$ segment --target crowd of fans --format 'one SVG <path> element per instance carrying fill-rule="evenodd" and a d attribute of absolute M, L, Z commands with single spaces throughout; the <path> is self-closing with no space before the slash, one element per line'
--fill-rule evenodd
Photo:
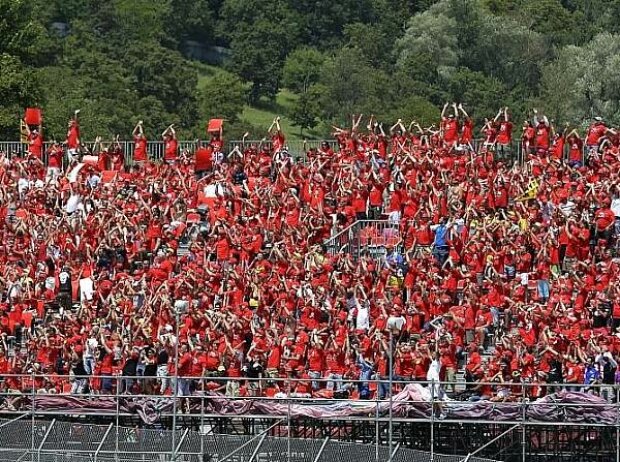
<path fill-rule="evenodd" d="M 539 385 L 615 384 L 620 378 L 616 372 L 620 341 L 619 265 L 616 253 L 617 217 L 620 213 L 620 136 L 598 118 L 588 129 L 584 140 L 568 126 L 558 130 L 536 112 L 532 121 L 525 121 L 520 141 L 506 107 L 481 127 L 482 141 L 477 141 L 477 128 L 461 105 L 445 106 L 439 126 L 424 128 L 415 122 L 384 127 L 371 116 L 364 128 L 360 114 L 348 128 L 334 127 L 335 147 L 325 142 L 298 162 L 289 153 L 277 118 L 269 129 L 271 141 L 258 146 L 246 143 L 226 152 L 219 133 L 192 151 L 179 152 L 174 125 L 164 130 L 165 152 L 163 162 L 152 162 L 141 122 L 135 127 L 133 162 L 127 167 L 119 142 L 101 143 L 85 154 L 80 140 L 78 110 L 69 125 L 66 142 L 44 151 L 41 133 L 31 129 L 28 155 L 0 157 L 0 391 L 89 394 L 136 393 L 187 395 L 197 390 L 219 391 L 229 396 L 293 394 L 318 397 L 387 398 L 390 378 L 403 382 L 434 380 L 455 382 L 459 368 L 464 368 L 470 399 L 510 400 L 520 398 L 519 384 L 528 382 L 527 395 L 532 399 L 554 390 Z M 329 246 L 330 236 L 361 219 L 387 220 L 388 226 L 378 230 L 369 222 L 359 228 L 359 254 Z M 446 385 L 448 394 L 458 391 L 455 385 Z M 519 149 L 524 162 L 513 162 Z"/>

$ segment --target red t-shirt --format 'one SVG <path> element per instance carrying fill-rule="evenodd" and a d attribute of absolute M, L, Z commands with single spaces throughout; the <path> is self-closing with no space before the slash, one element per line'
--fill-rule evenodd
<path fill-rule="evenodd" d="M 449 144 L 453 143 L 457 140 L 458 132 L 458 121 L 453 118 L 445 118 L 444 121 L 444 141 Z"/>
<path fill-rule="evenodd" d="M 77 149 L 78 147 L 79 135 L 79 126 L 80 125 L 76 124 L 70 127 L 67 134 L 67 139 L 66 143 L 68 149 Z"/>
<path fill-rule="evenodd" d="M 49 151 L 48 156 L 48 167 L 59 168 L 61 167 L 62 161 L 62 150 L 57 148 L 53 148 Z"/>
<path fill-rule="evenodd" d="M 169 161 L 177 159 L 178 143 L 177 139 L 172 138 L 165 141 L 165 149 L 164 160 L 169 160 Z"/>
<path fill-rule="evenodd" d="M 509 121 L 504 121 L 500 123 L 498 134 L 496 141 L 500 144 L 510 144 L 512 140 L 512 134 L 513 124 Z"/>
<path fill-rule="evenodd" d="M 547 150 L 549 147 L 549 127 L 543 124 L 538 124 L 537 128 L 536 126 L 535 143 L 537 148 Z"/>
<path fill-rule="evenodd" d="M 195 155 L 195 171 L 199 172 L 211 170 L 213 165 L 213 149 L 209 147 L 201 147 L 196 150 Z"/>
<path fill-rule="evenodd" d="M 139 162 L 147 160 L 147 141 L 145 137 L 141 136 L 135 136 L 134 139 L 135 144 L 134 153 L 134 161 L 139 161 Z"/>
<path fill-rule="evenodd" d="M 29 153 L 34 156 L 40 159 L 42 155 L 43 145 L 43 141 L 42 137 L 38 134 L 31 133 L 29 137 Z"/>

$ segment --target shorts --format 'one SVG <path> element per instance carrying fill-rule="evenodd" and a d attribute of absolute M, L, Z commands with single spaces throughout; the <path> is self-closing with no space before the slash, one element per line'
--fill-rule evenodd
<path fill-rule="evenodd" d="M 446 368 L 445 373 L 445 381 L 449 383 L 456 383 L 456 369 L 451 367 L 450 368 Z"/>
<path fill-rule="evenodd" d="M 65 311 L 70 311 L 72 307 L 72 295 L 68 293 L 64 292 L 60 292 L 57 296 L 57 301 L 60 306 Z"/>

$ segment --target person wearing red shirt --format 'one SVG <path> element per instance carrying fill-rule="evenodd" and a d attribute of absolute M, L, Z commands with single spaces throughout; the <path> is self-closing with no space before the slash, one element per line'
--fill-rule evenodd
<path fill-rule="evenodd" d="M 274 154 L 277 153 L 284 148 L 286 139 L 281 129 L 280 122 L 280 117 L 276 117 L 269 128 L 268 132 L 271 138 L 272 146 L 272 150 Z"/>
<path fill-rule="evenodd" d="M 162 137 L 164 141 L 164 162 L 169 163 L 175 163 L 178 157 L 178 141 L 176 136 L 176 132 L 174 128 L 174 124 L 172 124 L 162 133 Z"/>
<path fill-rule="evenodd" d="M 608 133 L 609 129 L 605 124 L 601 117 L 595 117 L 593 123 L 589 127 L 586 134 L 586 138 L 585 142 L 587 150 L 589 151 L 593 149 L 598 150 L 600 143 L 604 136 Z"/>
<path fill-rule="evenodd" d="M 184 343 L 181 347 L 177 373 L 178 379 L 178 386 L 177 390 L 179 396 L 190 396 L 190 379 L 193 367 L 194 358 L 193 357 L 188 344 Z"/>
<path fill-rule="evenodd" d="M 485 122 L 483 126 L 480 131 L 484 136 L 483 146 L 488 149 L 494 147 L 496 142 L 497 130 L 495 126 L 494 121 L 489 119 L 485 118 Z"/>
<path fill-rule="evenodd" d="M 55 182 L 59 177 L 61 172 L 63 151 L 61 146 L 57 143 L 54 143 L 48 150 L 47 155 L 48 161 L 46 178 L 46 182 Z"/>
<path fill-rule="evenodd" d="M 65 143 L 67 148 L 67 152 L 68 160 L 72 161 L 77 154 L 80 144 L 80 135 L 78 115 L 80 111 L 79 109 L 74 112 L 74 118 L 69 121 L 67 135 Z"/>
<path fill-rule="evenodd" d="M 509 147 L 512 142 L 512 135 L 513 125 L 509 118 L 508 112 L 508 108 L 506 107 L 499 111 L 500 116 L 503 115 L 503 117 L 499 124 L 498 132 L 496 140 L 498 147 L 503 150 Z"/>
<path fill-rule="evenodd" d="M 463 114 L 464 120 L 461 128 L 461 132 L 459 142 L 462 145 L 468 146 L 473 150 L 473 144 L 472 146 L 473 139 L 474 123 L 472 118 L 468 114 L 463 107 L 462 104 L 458 104 L 458 110 Z"/>
<path fill-rule="evenodd" d="M 521 139 L 522 147 L 524 153 L 530 153 L 535 146 L 535 139 L 536 131 L 534 127 L 530 121 L 526 120 L 524 123 L 522 130 L 522 135 Z"/>
<path fill-rule="evenodd" d="M 28 153 L 33 156 L 40 160 L 42 159 L 43 147 L 43 137 L 41 125 L 37 128 L 32 129 L 26 124 L 24 124 L 28 141 Z"/>
<path fill-rule="evenodd" d="M 220 129 L 220 132 L 213 132 L 211 138 L 208 144 L 212 147 L 213 151 L 217 153 L 222 152 L 224 141 L 222 135 L 222 129 Z"/>
<path fill-rule="evenodd" d="M 455 113 L 446 115 L 446 111 L 449 105 L 450 104 L 446 103 L 443 108 L 441 116 L 442 122 L 441 126 L 443 135 L 443 142 L 446 147 L 452 147 L 456 144 L 458 140 L 459 126 L 457 117 L 458 115 L 458 111 L 456 103 L 452 104 Z"/>
<path fill-rule="evenodd" d="M 604 205 L 595 212 L 596 236 L 596 240 L 603 240 L 609 245 L 612 236 L 616 219 L 614 212 L 609 207 L 610 203 L 607 199 Z"/>
<path fill-rule="evenodd" d="M 196 175 L 196 179 L 200 179 L 206 176 L 213 168 L 213 162 L 215 149 L 213 145 L 209 143 L 206 147 L 201 145 L 196 149 L 195 154 L 195 161 L 194 170 Z"/>
<path fill-rule="evenodd" d="M 147 140 L 143 130 L 143 122 L 140 120 L 134 129 L 132 134 L 134 141 L 134 149 L 133 162 L 144 162 L 148 160 L 147 151 Z"/>
<path fill-rule="evenodd" d="M 331 391 L 340 391 L 342 388 L 342 379 L 345 369 L 345 355 L 341 347 L 337 344 L 332 333 L 332 337 L 329 339 L 325 354 L 325 359 L 328 383 L 327 383 L 326 388 Z"/>
<path fill-rule="evenodd" d="M 548 151 L 550 144 L 550 131 L 551 131 L 549 122 L 546 116 L 543 116 L 540 120 L 538 117 L 538 113 L 536 109 L 534 109 L 534 120 L 535 134 L 534 143 L 536 150 L 540 153 L 545 153 Z"/>

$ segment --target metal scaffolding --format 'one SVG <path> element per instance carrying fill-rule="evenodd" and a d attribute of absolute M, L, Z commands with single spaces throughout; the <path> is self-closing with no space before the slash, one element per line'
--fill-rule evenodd
<path fill-rule="evenodd" d="M 527 384 L 523 384 L 519 400 L 510 402 L 439 401 L 432 398 L 427 402 L 402 397 L 397 400 L 312 399 L 308 397 L 225 397 L 221 395 L 196 395 L 189 397 L 142 395 L 66 395 L 18 393 L 0 393 L 0 461 L 48 462 L 80 461 L 293 462 L 373 462 L 402 461 L 477 462 L 496 460 L 509 462 L 586 461 L 611 462 L 620 460 L 620 387 L 602 387 L 597 397 L 581 393 L 582 400 L 570 401 L 570 394 L 549 395 L 549 399 L 539 402 L 527 400 Z M 175 398 L 182 404 L 173 407 Z"/>

